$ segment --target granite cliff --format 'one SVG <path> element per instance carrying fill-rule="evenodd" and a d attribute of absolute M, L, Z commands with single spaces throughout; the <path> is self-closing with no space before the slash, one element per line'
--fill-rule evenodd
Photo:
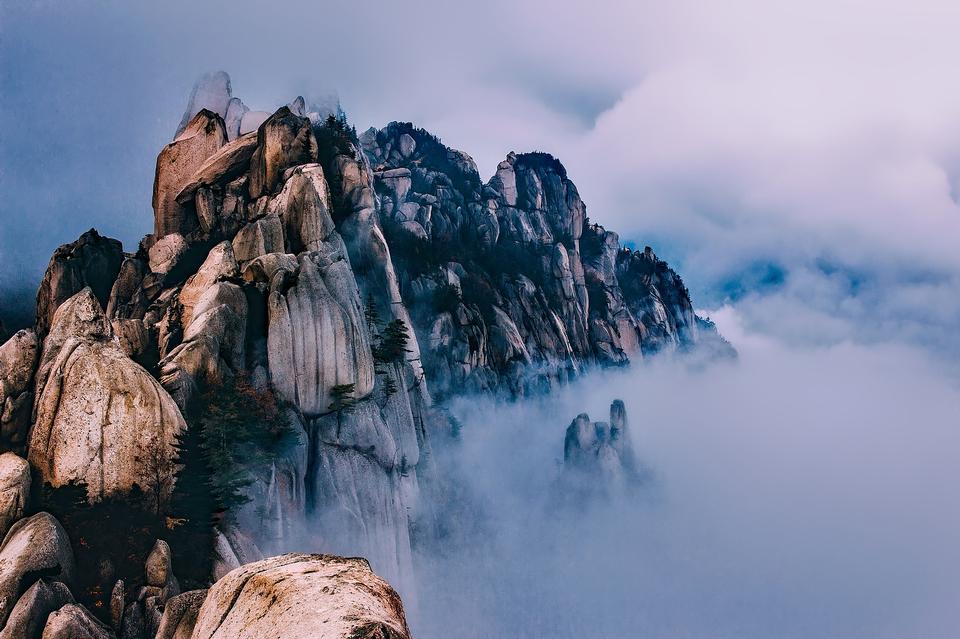
<path fill-rule="evenodd" d="M 396 123 L 358 135 L 338 110 L 297 99 L 272 113 L 252 111 L 233 95 L 228 75 L 217 72 L 197 83 L 176 134 L 158 155 L 153 193 L 154 229 L 132 253 L 93 230 L 55 251 L 38 293 L 36 327 L 18 332 L 0 347 L 0 408 L 0 499 L 5 538 L 0 553 L 0 627 L 7 636 L 221 637 L 263 624 L 288 623 L 303 637 L 336 618 L 337 636 L 404 637 L 409 634 L 397 594 L 360 561 L 303 555 L 262 558 L 292 549 L 362 556 L 414 606 L 411 529 L 428 536 L 438 517 L 425 498 L 445 482 L 431 464 L 431 437 L 446 437 L 454 426 L 444 400 L 476 392 L 512 399 L 548 391 L 596 367 L 623 366 L 664 351 L 734 354 L 710 322 L 697 316 L 681 278 L 651 251 L 624 248 L 617 234 L 589 221 L 585 205 L 560 161 L 544 153 L 509 154 L 484 184 L 471 157 L 410 124 Z M 208 593 L 182 590 L 174 574 L 178 545 L 171 530 L 190 525 L 180 514 L 191 431 L 226 413 L 222 398 L 231 392 L 267 408 L 269 430 L 284 434 L 286 444 L 267 453 L 251 444 L 240 452 L 204 441 L 205 464 L 219 450 L 243 470 L 231 508 L 211 510 L 213 575 L 220 579 Z M 78 531 L 45 511 L 59 503 L 52 497 L 80 486 L 87 505 L 143 503 L 159 520 L 155 542 L 125 584 L 119 559 L 100 561 L 84 597 L 105 607 L 91 611 L 73 600 Z M 568 432 L 566 458 L 572 467 L 589 458 L 617 476 L 634 471 L 622 402 L 603 428 L 581 415 Z M 261 598 L 249 601 L 248 583 L 256 583 Z M 303 602 L 315 597 L 324 605 L 307 611 Z M 76 498 L 62 512 L 78 512 Z"/>

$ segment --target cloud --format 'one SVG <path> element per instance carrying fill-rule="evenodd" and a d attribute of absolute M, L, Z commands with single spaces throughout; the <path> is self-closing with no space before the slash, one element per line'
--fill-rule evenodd
<path fill-rule="evenodd" d="M 960 556 L 953 540 L 960 531 L 960 514 L 951 489 L 960 478 L 958 434 L 949 416 L 960 406 L 960 388 L 923 352 L 902 347 L 844 344 L 800 350 L 745 330 L 729 308 L 716 317 L 741 347 L 740 362 L 695 370 L 666 359 L 623 373 L 588 378 L 545 400 L 507 406 L 472 400 L 456 407 L 464 418 L 460 449 L 441 449 L 438 458 L 463 471 L 449 480 L 465 484 L 483 506 L 479 531 L 461 522 L 467 532 L 421 549 L 419 637 L 443 636 L 452 627 L 463 637 L 569 637 L 806 638 L 950 637 L 955 627 L 958 590 L 953 569 Z M 577 413 L 587 409 L 594 419 L 604 419 L 610 399 L 625 398 L 636 451 L 656 477 L 640 494 L 625 502 L 588 505 L 573 515 L 550 511 L 548 504 L 563 448 L 564 428 Z"/>

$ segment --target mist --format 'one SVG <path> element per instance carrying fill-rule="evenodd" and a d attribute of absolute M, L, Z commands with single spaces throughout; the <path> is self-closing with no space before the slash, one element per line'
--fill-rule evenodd
<path fill-rule="evenodd" d="M 743 331 L 739 316 L 730 308 L 714 313 L 725 333 L 735 335 L 740 360 L 703 366 L 665 357 L 618 373 L 595 373 L 547 398 L 512 405 L 472 399 L 453 406 L 463 423 L 459 444 L 440 446 L 437 456 L 462 484 L 451 489 L 459 500 L 468 493 L 476 506 L 464 506 L 453 531 L 436 546 L 421 547 L 418 555 L 419 611 L 413 618 L 417 636 L 508 637 L 818 638 L 951 637 L 960 621 L 958 584 L 960 512 L 954 489 L 960 481 L 960 438 L 955 417 L 960 413 L 960 386 L 927 353 L 896 344 L 866 346 L 847 343 L 803 349 Z M 565 428 L 580 411 L 605 421 L 613 398 L 625 400 L 635 451 L 651 476 L 634 495 L 568 512 L 551 511 L 549 498 L 562 463 Z"/>

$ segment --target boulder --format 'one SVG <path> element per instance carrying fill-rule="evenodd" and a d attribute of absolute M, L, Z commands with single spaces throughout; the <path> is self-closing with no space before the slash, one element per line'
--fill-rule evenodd
<path fill-rule="evenodd" d="M 297 254 L 306 251 L 318 251 L 336 227 L 331 216 L 331 204 L 329 188 L 320 164 L 307 164 L 295 168 L 278 195 L 271 200 L 269 210 L 279 215 L 282 220 L 287 252 Z"/>
<path fill-rule="evenodd" d="M 30 425 L 32 401 L 32 384 L 39 357 L 39 341 L 35 332 L 31 329 L 24 329 L 16 333 L 0 347 L 0 443 L 6 446 L 19 448 L 24 442 Z"/>
<path fill-rule="evenodd" d="M 169 545 L 164 540 L 157 540 L 145 563 L 145 571 L 146 583 L 151 586 L 162 588 L 166 586 L 168 581 L 172 576 L 172 570 L 171 551 Z"/>
<path fill-rule="evenodd" d="M 156 634 L 155 639 L 190 639 L 194 629 L 198 614 L 207 594 L 208 590 L 192 590 L 170 598 L 165 604 L 163 614 Z"/>
<path fill-rule="evenodd" d="M 149 267 L 151 272 L 163 275 L 173 270 L 185 255 L 188 249 L 187 241 L 179 232 L 171 232 L 160 239 L 150 247 L 148 252 L 149 260 Z"/>
<path fill-rule="evenodd" d="M 249 223 L 240 230 L 233 240 L 233 251 L 238 262 L 243 263 L 265 254 L 284 251 L 283 226 L 278 216 L 273 212 L 266 216 Z"/>
<path fill-rule="evenodd" d="M 89 612 L 84 606 L 74 603 L 70 603 L 50 614 L 42 634 L 42 639 L 114 639 L 115 635 L 112 631 Z"/>
<path fill-rule="evenodd" d="M 355 384 L 354 396 L 359 399 L 372 392 L 374 381 L 374 365 L 358 289 L 349 262 L 341 255 L 332 260 L 321 253 L 307 253 L 299 256 L 299 268 L 295 275 L 274 278 L 268 300 L 269 325 L 267 346 L 269 366 L 274 386 L 281 396 L 295 404 L 307 415 L 318 415 L 329 411 L 331 389 L 334 385 Z"/>
<path fill-rule="evenodd" d="M 243 271 L 243 279 L 248 282 L 258 282 L 269 283 L 277 272 L 283 270 L 287 271 L 291 273 L 295 272 L 298 266 L 298 262 L 296 256 L 292 254 L 276 253 L 271 253 L 255 258 L 246 264 Z"/>
<path fill-rule="evenodd" d="M 74 599 L 68 587 L 62 583 L 41 578 L 30 587 L 19 599 L 7 619 L 6 624 L 0 631 L 0 639 L 39 639 L 50 614 L 67 604 L 74 603 Z"/>
<path fill-rule="evenodd" d="M 190 96 L 187 107 L 177 129 L 175 138 L 179 139 L 189 124 L 201 110 L 208 110 L 217 114 L 222 118 L 226 118 L 232 98 L 232 89 L 229 75 L 223 71 L 204 74 L 195 83 Z"/>
<path fill-rule="evenodd" d="M 255 199 L 263 195 L 272 193 L 284 171 L 289 167 L 316 162 L 318 155 L 318 146 L 308 119 L 293 114 L 288 107 L 282 107 L 261 124 L 257 131 L 257 146 L 251 161 L 250 170 L 249 191 L 251 199 Z"/>
<path fill-rule="evenodd" d="M 178 299 L 183 308 L 181 318 L 183 328 L 189 326 L 194 314 L 194 308 L 202 295 L 217 282 L 236 277 L 239 273 L 238 266 L 231 242 L 223 241 L 212 248 L 197 272 L 186 281 L 179 294 Z"/>
<path fill-rule="evenodd" d="M 43 577 L 53 580 L 69 583 L 73 577 L 74 560 L 69 540 L 62 526 L 52 515 L 42 512 L 27 518 L 21 519 L 14 524 L 7 533 L 0 548 L 0 627 L 5 623 L 19 597 L 32 585 L 34 580 Z"/>
<path fill-rule="evenodd" d="M 7 452 L 0 454 L 0 537 L 5 536 L 11 525 L 22 517 L 29 499 L 31 483 L 31 474 L 29 465 L 26 461 L 13 453 Z"/>
<path fill-rule="evenodd" d="M 129 358 L 113 339 L 112 330 L 90 289 L 84 289 L 58 310 L 41 358 L 35 406 L 36 421 L 30 435 L 29 460 L 43 480 L 57 487 L 76 479 L 86 482 L 91 500 L 104 495 L 127 492 L 135 483 L 148 491 L 154 483 L 151 465 L 145 461 L 157 453 L 160 465 L 168 466 L 174 455 L 173 443 L 185 423 L 174 401 L 149 373 Z"/>
<path fill-rule="evenodd" d="M 241 567 L 227 574 L 211 588 L 199 612 L 192 639 L 251 639 L 277 635 L 279 628 L 286 639 L 380 637 L 394 639 L 407 639 L 410 635 L 399 596 L 388 584 L 373 573 L 365 559 L 348 559 L 326 555 L 291 554 L 271 558 Z"/>
<path fill-rule="evenodd" d="M 176 201 L 182 205 L 189 203 L 194 197 L 197 190 L 203 187 L 222 186 L 243 174 L 248 170 L 250 160 L 257 145 L 257 136 L 253 133 L 248 133 L 231 141 L 210 156 L 196 171 L 187 183 L 176 196 Z"/>
<path fill-rule="evenodd" d="M 111 290 L 108 303 L 105 310 L 108 318 L 115 319 L 124 319 L 140 317 L 145 310 L 144 279 L 150 271 L 148 262 L 138 256 L 124 257 L 118 275 Z"/>
<path fill-rule="evenodd" d="M 225 126 L 221 115 L 206 109 L 201 109 L 174 142 L 164 147 L 157 159 L 153 196 L 153 206 L 155 218 L 154 235 L 160 239 L 171 233 L 187 234 L 197 226 L 196 214 L 193 210 L 178 203 L 176 198 L 206 161 L 226 143 Z"/>
<path fill-rule="evenodd" d="M 117 240 L 100 236 L 94 228 L 80 236 L 76 241 L 60 246 L 52 256 L 37 293 L 37 332 L 42 337 L 47 333 L 55 312 L 61 304 L 88 285 L 102 306 L 106 306 L 113 286 L 124 258 L 121 243 Z"/>

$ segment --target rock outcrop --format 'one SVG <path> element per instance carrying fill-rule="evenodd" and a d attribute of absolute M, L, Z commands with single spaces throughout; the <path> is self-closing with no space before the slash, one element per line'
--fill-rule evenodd
<path fill-rule="evenodd" d="M 30 424 L 33 399 L 33 379 L 40 353 L 39 341 L 34 329 L 24 329 L 16 333 L 0 347 L 0 444 L 5 449 L 19 450 L 23 447 Z"/>
<path fill-rule="evenodd" d="M 72 580 L 74 568 L 74 560 L 70 544 L 65 531 L 57 520 L 47 513 L 39 513 L 31 517 L 19 520 L 9 530 L 0 549 L 0 627 L 4 626 L 18 599 L 40 577 L 68 583 Z"/>
<path fill-rule="evenodd" d="M 82 235 L 74 242 L 59 247 L 52 256 L 37 295 L 37 332 L 41 337 L 46 335 L 57 309 L 60 305 L 85 287 L 89 287 L 102 306 L 106 306 L 111 290 L 119 272 L 123 259 L 122 244 L 117 240 L 100 236 L 94 228 Z"/>
<path fill-rule="evenodd" d="M 29 442 L 29 460 L 45 482 L 60 486 L 74 480 L 86 482 L 91 500 L 103 495 L 126 492 L 136 484 L 147 490 L 151 485 L 151 469 L 146 460 L 152 450 L 168 462 L 174 454 L 172 446 L 184 423 L 175 402 L 149 373 L 130 359 L 113 339 L 112 328 L 91 290 L 86 288 L 59 307 L 44 346 L 37 378 L 36 416 Z"/>
<path fill-rule="evenodd" d="M 0 631 L 0 639 L 39 639 L 47 622 L 49 615 L 67 604 L 74 603 L 74 599 L 66 585 L 61 582 L 41 578 L 28 588 L 24 594 L 19 597 L 8 618 L 5 626 Z"/>
<path fill-rule="evenodd" d="M 12 453 L 8 452 L 0 454 L 0 538 L 5 536 L 11 525 L 22 517 L 29 499 L 31 483 L 31 476 L 29 464 L 23 459 Z"/>
<path fill-rule="evenodd" d="M 172 233 L 187 234 L 198 226 L 196 212 L 178 202 L 177 197 L 185 187 L 189 185 L 197 172 L 227 141 L 225 126 L 221 115 L 206 109 L 200 109 L 173 142 L 164 147 L 157 159 L 153 196 L 153 206 L 155 217 L 154 235 L 158 240 Z"/>
<path fill-rule="evenodd" d="M 70 603 L 50 614 L 48 618 L 42 634 L 42 639 L 114 639 L 114 633 L 104 624 L 95 617 L 82 605 Z"/>
<path fill-rule="evenodd" d="M 364 559 L 347 559 L 325 555 L 292 554 L 276 557 L 246 565 L 228 574 L 211 588 L 199 612 L 193 632 L 193 639 L 252 639 L 275 635 L 282 627 L 282 636 L 291 639 L 322 637 L 346 639 L 364 637 L 391 639 L 407 639 L 410 635 L 399 596 L 387 583 L 375 575 Z"/>

